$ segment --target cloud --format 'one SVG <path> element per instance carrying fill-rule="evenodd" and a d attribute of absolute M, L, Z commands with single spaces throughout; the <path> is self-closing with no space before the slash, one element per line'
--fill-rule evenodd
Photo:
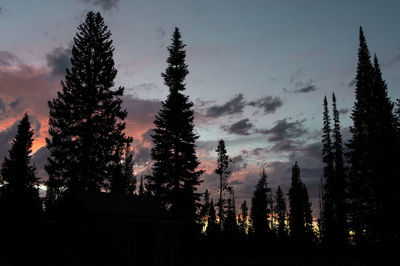
<path fill-rule="evenodd" d="M 230 133 L 230 134 L 245 135 L 249 135 L 250 133 L 250 129 L 252 129 L 254 125 L 251 122 L 250 123 L 248 118 L 246 118 L 239 120 L 240 121 L 234 123 L 230 126 L 228 127 L 224 127 L 224 130 Z"/>
<path fill-rule="evenodd" d="M 118 6 L 119 0 L 80 0 L 82 1 L 96 6 L 100 6 L 104 11 L 108 11 L 114 8 L 118 9 Z"/>
<path fill-rule="evenodd" d="M 391 67 L 393 66 L 400 61 L 400 53 L 394 56 L 394 57 L 387 61 L 383 64 L 386 67 Z"/>
<path fill-rule="evenodd" d="M 303 87 L 299 89 L 296 89 L 292 92 L 297 93 L 307 93 L 312 92 L 318 90 L 316 89 L 318 88 L 313 85 L 310 85 Z"/>
<path fill-rule="evenodd" d="M 21 64 L 21 60 L 18 57 L 11 53 L 6 51 L 0 51 L 0 67 L 9 67 L 14 65 L 18 65 Z"/>
<path fill-rule="evenodd" d="M 356 80 L 354 79 L 353 79 L 349 82 L 348 87 L 352 87 L 356 84 Z"/>
<path fill-rule="evenodd" d="M 267 96 L 260 98 L 252 101 L 248 103 L 248 105 L 256 107 L 261 108 L 264 110 L 264 114 L 268 114 L 273 113 L 280 107 L 281 107 L 283 103 L 279 97 Z"/>
<path fill-rule="evenodd" d="M 242 113 L 244 108 L 246 104 L 242 93 L 236 95 L 231 99 L 229 101 L 222 105 L 215 105 L 209 108 L 206 113 L 206 116 L 216 118 L 221 116 L 228 115 L 238 114 Z"/>
<path fill-rule="evenodd" d="M 340 114 L 344 115 L 348 113 L 349 111 L 349 109 L 347 108 L 341 108 L 340 110 L 339 108 L 339 112 L 338 110 L 339 114 Z"/>
<path fill-rule="evenodd" d="M 288 118 L 284 118 L 286 119 L 279 120 L 275 122 L 275 126 L 268 130 L 258 130 L 258 133 L 260 133 L 271 136 L 267 139 L 272 142 L 277 142 L 289 139 L 298 138 L 302 136 L 307 133 L 307 131 L 303 126 L 303 122 L 306 120 L 297 120 L 293 122 L 288 122 Z"/>
<path fill-rule="evenodd" d="M 51 52 L 46 55 L 47 65 L 51 70 L 52 75 L 56 77 L 63 76 L 65 75 L 66 69 L 71 67 L 71 63 L 70 60 L 72 53 L 72 47 L 70 46 L 66 48 L 62 47 L 60 47 L 54 48 Z"/>
<path fill-rule="evenodd" d="M 0 162 L 3 161 L 4 157 L 4 156 L 8 156 L 8 151 L 10 150 L 11 146 L 11 142 L 14 138 L 17 132 L 19 121 L 15 121 L 13 124 L 4 130 L 2 131 L 0 131 Z"/>

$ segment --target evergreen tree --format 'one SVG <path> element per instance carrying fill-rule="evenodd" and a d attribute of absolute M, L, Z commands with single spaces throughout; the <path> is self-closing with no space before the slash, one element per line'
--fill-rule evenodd
<path fill-rule="evenodd" d="M 51 155 L 45 167 L 50 179 L 48 185 L 60 185 L 62 190 L 78 189 L 96 191 L 106 188 L 106 184 L 115 172 L 116 165 L 120 163 L 121 159 L 119 155 L 123 146 L 132 140 L 123 133 L 125 126 L 124 120 L 127 115 L 126 110 L 122 109 L 122 97 L 124 89 L 120 87 L 114 90 L 114 81 L 117 71 L 114 67 L 113 53 L 114 49 L 112 45 L 111 34 L 100 13 L 89 12 L 84 23 L 79 26 L 72 49 L 71 68 L 66 70 L 65 82 L 61 82 L 62 90 L 58 92 L 57 97 L 48 103 L 50 111 L 49 124 L 49 132 L 50 138 L 46 140 Z M 50 191 L 60 190 L 59 187 L 50 187 Z"/>
<path fill-rule="evenodd" d="M 144 183 L 143 176 L 141 176 L 139 188 L 138 195 L 140 196 L 144 196 L 145 193 L 144 188 Z"/>
<path fill-rule="evenodd" d="M 280 187 L 279 185 L 275 195 L 275 211 L 277 218 L 277 222 L 278 226 L 277 231 L 278 238 L 282 240 L 284 238 L 287 236 L 287 230 L 286 221 L 287 213 L 286 200 L 284 195 Z"/>
<path fill-rule="evenodd" d="M 200 216 L 201 218 L 206 220 L 209 212 L 210 204 L 210 192 L 209 194 L 208 190 L 207 188 L 204 194 L 204 203 L 201 208 L 200 212 Z"/>
<path fill-rule="evenodd" d="M 40 225 L 39 223 L 42 210 L 42 204 L 39 197 L 38 180 L 35 166 L 31 164 L 31 159 L 33 136 L 34 132 L 29 121 L 28 115 L 26 113 L 18 126 L 17 134 L 12 142 L 12 146 L 9 152 L 9 156 L 4 158 L 0 171 L 0 226 L 2 230 L 0 245 L 2 255 L 1 260 L 5 261 L 9 260 L 10 265 L 26 265 L 30 263 L 24 260 L 32 257 L 35 253 L 39 251 L 36 246 L 27 245 L 27 243 L 36 243 L 38 236 L 37 231 Z"/>
<path fill-rule="evenodd" d="M 355 98 L 356 98 L 352 112 L 353 126 L 349 128 L 352 135 L 348 143 L 349 153 L 347 154 L 350 166 L 349 183 L 349 217 L 351 229 L 355 234 L 355 241 L 359 242 L 364 238 L 364 235 L 372 233 L 372 228 L 367 228 L 367 224 L 371 224 L 371 213 L 374 213 L 376 208 L 374 204 L 372 182 L 372 172 L 371 150 L 372 146 L 371 129 L 373 125 L 372 112 L 372 87 L 373 67 L 370 60 L 370 55 L 362 28 L 360 26 L 360 33 L 359 37 L 360 45 L 358 51 L 358 62 L 356 80 Z"/>
<path fill-rule="evenodd" d="M 252 200 L 251 213 L 250 213 L 253 229 L 256 237 L 261 238 L 265 236 L 270 231 L 269 224 L 269 217 L 271 212 L 270 208 L 270 194 L 271 190 L 268 186 L 266 170 L 263 168 L 260 174 L 260 178 L 256 186 L 256 189 L 253 194 Z"/>
<path fill-rule="evenodd" d="M 345 246 L 347 239 L 347 237 L 346 220 L 347 222 L 345 203 L 346 173 L 345 171 L 343 155 L 342 139 L 340 123 L 339 114 L 337 107 L 335 94 L 333 92 L 332 97 L 333 119 L 334 124 L 333 133 L 333 145 L 332 149 L 334 160 L 334 174 L 335 186 L 333 195 L 334 208 L 334 237 L 336 246 L 341 247 Z"/>
<path fill-rule="evenodd" d="M 246 200 L 245 199 L 241 206 L 241 212 L 239 222 L 239 228 L 242 235 L 244 235 L 246 234 L 248 230 L 248 226 L 247 221 L 248 221 L 249 211 Z"/>
<path fill-rule="evenodd" d="M 219 177 L 220 180 L 219 185 L 219 199 L 217 203 L 218 207 L 218 214 L 220 222 L 220 230 L 222 230 L 222 224 L 224 223 L 225 215 L 225 207 L 226 201 L 223 196 L 225 195 L 225 191 L 229 190 L 228 189 L 228 185 L 227 180 L 230 174 L 230 170 L 228 169 L 230 161 L 230 160 L 225 147 L 225 143 L 223 139 L 222 139 L 218 141 L 218 145 L 216 150 L 217 154 L 217 168 L 215 172 Z"/>
<path fill-rule="evenodd" d="M 303 183 L 300 178 L 300 169 L 297 162 L 292 168 L 292 179 L 291 186 L 289 192 L 289 206 L 290 212 L 289 221 L 290 231 L 290 235 L 293 240 L 298 243 L 306 243 L 312 240 L 313 236 L 311 203 L 309 200 L 307 189 Z"/>
<path fill-rule="evenodd" d="M 115 165 L 115 172 L 110 180 L 110 192 L 131 195 L 136 191 L 137 180 L 135 176 L 133 170 L 134 172 L 133 152 L 130 146 L 130 142 L 126 142 L 124 150 L 122 154 L 122 152 L 116 152 L 116 156 L 124 160 Z"/>
<path fill-rule="evenodd" d="M 234 191 L 232 187 L 229 187 L 228 192 L 229 190 L 229 197 L 227 200 L 227 208 L 226 217 L 224 223 L 224 231 L 233 236 L 237 235 L 238 231 L 238 226 L 236 216 L 236 209 Z"/>
<path fill-rule="evenodd" d="M 218 227 L 216 218 L 216 214 L 214 206 L 213 199 L 211 199 L 210 204 L 208 215 L 207 225 L 206 232 L 208 238 L 214 238 L 219 228 Z"/>
<path fill-rule="evenodd" d="M 399 186 L 398 171 L 394 167 L 398 153 L 395 143 L 396 139 L 395 118 L 393 114 L 393 106 L 387 94 L 387 87 L 382 77 L 378 61 L 375 55 L 373 66 L 370 60 L 370 56 L 363 32 L 360 27 L 360 46 L 358 54 L 358 64 L 356 80 L 356 99 L 352 113 L 353 125 L 351 129 L 352 136 L 348 144 L 350 150 L 348 157 L 351 165 L 349 179 L 349 193 L 351 197 L 349 201 L 349 214 L 351 230 L 355 231 L 355 242 L 367 241 L 371 243 L 377 240 L 381 243 L 386 244 L 392 239 L 396 239 L 399 233 L 394 233 L 398 228 L 393 222 L 394 214 L 392 210 L 399 206 L 398 201 L 392 199 L 398 198 L 398 192 L 395 188 Z"/>
<path fill-rule="evenodd" d="M 325 243 L 331 243 L 335 235 L 334 229 L 335 223 L 334 205 L 335 191 L 334 161 L 332 150 L 331 132 L 330 119 L 327 100 L 325 95 L 323 103 L 324 108 L 323 115 L 322 144 L 323 148 L 322 151 L 323 157 L 322 159 L 325 165 L 323 174 L 324 178 L 323 192 L 322 205 L 323 211 L 322 209 L 323 216 L 321 217 L 322 227 L 322 237 Z"/>
<path fill-rule="evenodd" d="M 164 83 L 169 89 L 169 94 L 166 101 L 162 102 L 162 109 L 158 112 L 154 121 L 155 127 L 152 137 L 154 145 L 151 151 L 151 156 L 154 161 L 153 169 L 153 174 L 147 178 L 147 191 L 166 206 L 172 214 L 187 222 L 191 226 L 196 226 L 198 204 L 200 197 L 200 193 L 197 193 L 197 188 L 200 183 L 200 177 L 203 171 L 197 169 L 199 163 L 195 149 L 195 142 L 198 138 L 194 131 L 194 120 L 193 104 L 186 95 L 182 94 L 185 89 L 184 79 L 188 73 L 187 66 L 185 62 L 186 53 L 184 49 L 185 45 L 181 42 L 181 34 L 176 27 L 172 39 L 172 44 L 168 46 L 169 56 L 167 60 L 168 66 L 162 76 L 164 79 Z"/>

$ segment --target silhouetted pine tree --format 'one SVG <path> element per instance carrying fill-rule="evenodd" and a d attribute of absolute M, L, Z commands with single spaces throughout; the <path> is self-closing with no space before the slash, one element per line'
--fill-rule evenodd
<path fill-rule="evenodd" d="M 226 217 L 224 223 L 224 231 L 228 233 L 231 237 L 237 235 L 239 231 L 239 230 L 236 217 L 236 209 L 234 191 L 232 187 L 229 187 L 228 192 L 229 190 L 229 197 L 227 200 L 227 208 Z"/>
<path fill-rule="evenodd" d="M 200 212 L 200 217 L 205 220 L 207 220 L 208 212 L 209 214 L 210 202 L 210 192 L 209 194 L 208 189 L 206 189 L 206 191 L 204 193 L 204 205 L 203 203 Z"/>
<path fill-rule="evenodd" d="M 270 208 L 270 196 L 271 190 L 268 186 L 266 170 L 263 168 L 260 174 L 260 178 L 256 186 L 256 190 L 254 191 L 252 199 L 252 203 L 250 215 L 254 232 L 256 237 L 259 238 L 265 237 L 268 232 L 270 232 L 269 223 L 269 217 L 271 212 Z"/>
<path fill-rule="evenodd" d="M 130 146 L 129 142 L 125 144 L 123 153 L 116 152 L 116 157 L 124 159 L 120 163 L 115 165 L 115 172 L 110 180 L 110 193 L 117 193 L 131 195 L 136 191 L 137 180 L 135 176 L 133 170 L 134 172 L 133 152 Z"/>
<path fill-rule="evenodd" d="M 246 200 L 245 199 L 241 206 L 241 213 L 239 219 L 239 226 L 240 232 L 243 236 L 244 235 L 247 233 L 248 229 L 248 221 L 249 211 Z"/>
<path fill-rule="evenodd" d="M 378 61 L 375 56 L 373 66 L 370 60 L 370 56 L 363 32 L 360 27 L 360 46 L 358 54 L 358 64 L 356 82 L 356 99 L 352 113 L 353 125 L 350 129 L 352 136 L 348 144 L 350 150 L 348 157 L 351 165 L 349 179 L 349 193 L 351 197 L 349 201 L 349 215 L 351 228 L 355 233 L 355 242 L 366 241 L 370 243 L 377 241 L 386 245 L 397 233 L 393 234 L 397 227 L 393 223 L 394 213 L 390 210 L 399 206 L 393 199 L 399 196 L 395 188 L 399 186 L 398 173 L 394 167 L 398 153 L 396 146 L 396 138 L 393 111 L 393 106 L 387 94 L 387 86 L 383 80 Z"/>
<path fill-rule="evenodd" d="M 216 214 L 214 206 L 213 199 L 211 199 L 210 204 L 208 215 L 206 233 L 208 238 L 213 239 L 216 235 L 219 230 L 219 226 L 217 225 Z"/>
<path fill-rule="evenodd" d="M 181 42 L 181 35 L 178 28 L 175 28 L 172 39 L 172 44 L 168 46 L 169 56 L 167 60 L 168 66 L 162 76 L 164 79 L 164 83 L 169 89 L 169 94 L 166 101 L 162 102 L 162 109 L 158 112 L 154 121 L 155 127 L 152 137 L 154 145 L 151 151 L 151 156 L 154 162 L 152 175 L 147 178 L 147 191 L 166 206 L 172 214 L 187 222 L 191 226 L 195 226 L 197 218 L 197 211 L 200 194 L 196 192 L 197 188 L 200 183 L 200 177 L 203 171 L 197 169 L 199 163 L 195 149 L 195 142 L 198 137 L 194 131 L 193 114 L 193 103 L 189 101 L 189 97 L 181 93 L 185 88 L 185 78 L 188 73 L 187 66 L 185 62 L 186 53 L 184 49 L 185 45 Z"/>
<path fill-rule="evenodd" d="M 1 168 L 0 175 L 0 226 L 2 230 L 0 246 L 2 252 L 4 252 L 2 259 L 11 260 L 13 264 L 24 265 L 28 263 L 23 261 L 37 251 L 35 246 L 26 246 L 30 243 L 34 244 L 38 236 L 34 237 L 35 232 L 39 229 L 39 221 L 42 211 L 42 205 L 39 197 L 38 180 L 35 174 L 36 170 L 35 166 L 30 163 L 31 159 L 33 136 L 34 132 L 29 121 L 28 115 L 26 113 L 18 126 L 17 134 L 12 142 L 12 146 L 9 152 L 9 156 L 4 158 Z"/>
<path fill-rule="evenodd" d="M 339 113 L 336 102 L 336 97 L 334 93 L 332 95 L 333 121 L 334 123 L 333 134 L 333 144 L 332 149 L 334 160 L 334 177 L 335 181 L 334 200 L 334 213 L 335 217 L 334 232 L 335 244 L 339 247 L 345 247 L 347 240 L 347 228 L 346 224 L 347 220 L 345 204 L 346 173 L 344 165 L 343 152 L 341 129 L 340 124 Z"/>
<path fill-rule="evenodd" d="M 327 100 L 326 95 L 324 98 L 323 105 L 324 109 L 323 114 L 322 144 L 323 148 L 322 151 L 324 166 L 323 176 L 324 176 L 323 184 L 322 212 L 323 216 L 321 217 L 322 237 L 324 243 L 328 244 L 332 243 L 335 236 L 334 228 L 335 224 L 334 202 L 335 196 L 335 192 L 336 188 L 334 172 L 334 160 L 332 150 L 331 132 L 330 119 Z"/>
<path fill-rule="evenodd" d="M 309 200 L 307 189 L 306 187 L 300 179 L 300 169 L 297 162 L 292 168 L 292 179 L 291 186 L 289 192 L 289 206 L 290 212 L 289 219 L 290 231 L 290 235 L 294 242 L 301 243 L 305 243 L 309 242 L 313 239 L 312 216 L 311 203 Z"/>
<path fill-rule="evenodd" d="M 397 164 L 397 159 L 399 155 L 396 145 L 397 138 L 396 133 L 395 116 L 393 112 L 393 104 L 388 96 L 386 83 L 383 79 L 376 54 L 374 57 L 373 85 L 373 89 L 372 93 L 374 101 L 374 111 L 372 115 L 375 120 L 372 129 L 374 149 L 372 155 L 374 164 L 374 186 L 376 206 L 376 215 L 378 235 L 378 240 L 382 241 L 384 245 L 391 245 L 391 240 L 395 239 L 400 237 L 397 222 L 395 222 L 396 216 L 394 210 L 400 208 L 399 196 L 399 192 L 397 188 L 400 186 L 398 167 L 392 167 Z"/>
<path fill-rule="evenodd" d="M 144 189 L 144 185 L 143 176 L 141 176 L 139 188 L 138 195 L 140 196 L 144 196 L 145 192 Z"/>
<path fill-rule="evenodd" d="M 287 230 L 286 221 L 287 213 L 286 200 L 284 195 L 279 185 L 275 195 L 275 213 L 277 217 L 277 233 L 278 239 L 282 240 L 287 237 Z"/>
<path fill-rule="evenodd" d="M 71 68 L 66 70 L 65 82 L 61 82 L 62 90 L 58 92 L 57 97 L 48 103 L 50 111 L 49 124 L 49 132 L 50 138 L 47 139 L 47 146 L 51 154 L 45 167 L 51 181 L 47 185 L 61 185 L 63 189 L 78 189 L 96 191 L 106 187 L 106 183 L 115 171 L 115 166 L 120 163 L 121 158 L 115 153 L 120 151 L 125 143 L 132 141 L 124 135 L 125 124 L 123 121 L 127 115 L 126 110 L 122 109 L 122 102 L 123 88 L 113 89 L 114 81 L 117 71 L 114 67 L 113 53 L 114 49 L 112 45 L 111 34 L 100 13 L 89 12 L 84 23 L 79 26 L 72 49 Z M 59 188 L 50 188 L 51 192 Z"/>
<path fill-rule="evenodd" d="M 224 198 L 225 193 L 228 189 L 227 179 L 230 175 L 229 166 L 230 160 L 225 147 L 225 143 L 223 139 L 218 141 L 218 145 L 216 150 L 217 154 L 217 168 L 214 172 L 220 177 L 219 188 L 219 199 L 217 203 L 218 209 L 218 214 L 220 225 L 220 229 L 222 232 L 222 226 L 224 222 L 226 210 L 225 209 L 226 200 Z"/>
<path fill-rule="evenodd" d="M 366 234 L 371 234 L 373 229 L 371 228 L 373 219 L 371 219 L 374 215 L 376 209 L 373 195 L 374 195 L 372 182 L 373 178 L 373 173 L 371 157 L 372 147 L 371 127 L 373 126 L 372 111 L 373 113 L 372 104 L 373 67 L 370 60 L 370 55 L 363 32 L 361 26 L 359 38 L 360 44 L 358 51 L 358 61 L 355 94 L 355 101 L 351 116 L 353 121 L 353 126 L 349 128 L 352 135 L 347 145 L 349 149 L 347 156 L 350 164 L 349 183 L 349 218 L 351 229 L 355 234 L 355 241 L 358 242 L 362 241 Z M 370 225 L 367 230 L 367 225 Z"/>

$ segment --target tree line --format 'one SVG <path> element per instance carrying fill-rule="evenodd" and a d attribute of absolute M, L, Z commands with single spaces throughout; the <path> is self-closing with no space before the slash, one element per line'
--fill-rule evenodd
<path fill-rule="evenodd" d="M 340 123 L 335 94 L 332 95 L 333 122 L 330 117 L 327 97 L 323 100 L 322 159 L 324 165 L 321 189 L 321 212 L 317 227 L 313 221 L 312 210 L 306 186 L 301 180 L 300 167 L 296 161 L 292 167 L 291 187 L 285 194 L 280 187 L 272 194 L 266 171 L 262 169 L 249 206 L 245 200 L 241 205 L 240 213 L 236 213 L 235 194 L 228 181 L 230 161 L 223 138 L 217 142 L 217 159 L 215 173 L 219 178 L 218 199 L 215 203 L 207 189 L 203 194 L 198 191 L 203 171 L 198 169 L 200 163 L 196 154 L 196 141 L 199 137 L 195 132 L 193 104 L 184 92 L 186 88 L 185 79 L 189 72 L 185 61 L 186 53 L 179 29 L 175 27 L 168 50 L 167 68 L 161 75 L 170 92 L 155 117 L 152 138 L 151 158 L 153 162 L 151 173 L 141 178 L 138 188 L 139 196 L 153 198 L 160 202 L 171 215 L 184 222 L 186 235 L 191 239 L 203 239 L 212 245 L 250 242 L 262 250 L 265 246 L 322 247 L 345 249 L 352 245 L 386 247 L 399 242 L 399 228 L 395 219 L 400 202 L 398 157 L 400 146 L 400 100 L 395 108 L 389 97 L 376 55 L 372 64 L 364 35 L 361 27 L 355 92 L 356 98 L 351 117 L 353 121 L 350 140 L 343 146 Z M 49 136 L 45 142 L 50 153 L 45 167 L 48 177 L 44 201 L 39 197 L 38 180 L 35 166 L 30 163 L 33 134 L 27 113 L 22 119 L 10 150 L 1 167 L 0 208 L 2 216 L 1 227 L 10 229 L 3 239 L 12 243 L 7 246 L 17 248 L 19 239 L 28 235 L 44 220 L 53 217 L 63 199 L 74 189 L 132 195 L 137 191 L 137 179 L 134 173 L 134 155 L 132 147 L 133 138 L 125 134 L 127 112 L 122 106 L 123 87 L 113 88 L 117 71 L 114 65 L 111 34 L 100 13 L 89 12 L 84 23 L 80 25 L 74 39 L 71 62 L 56 98 L 48 102 L 49 112 Z"/>

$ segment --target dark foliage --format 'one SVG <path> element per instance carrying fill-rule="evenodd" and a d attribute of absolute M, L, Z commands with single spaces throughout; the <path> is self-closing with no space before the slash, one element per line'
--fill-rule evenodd
<path fill-rule="evenodd" d="M 114 49 L 110 38 L 111 34 L 100 13 L 89 12 L 84 23 L 79 26 L 72 49 L 71 68 L 66 70 L 65 81 L 61 82 L 62 90 L 57 93 L 57 97 L 48 103 L 50 111 L 49 124 L 49 132 L 50 138 L 47 139 L 47 146 L 51 154 L 45 167 L 49 177 L 47 185 L 49 189 L 46 202 L 49 208 L 59 196 L 58 193 L 65 190 L 78 189 L 96 191 L 107 189 L 113 176 L 121 167 L 120 163 L 122 151 L 125 144 L 133 141 L 123 133 L 125 126 L 124 120 L 128 113 L 122 107 L 123 88 L 112 89 L 117 71 L 114 67 L 113 53 Z"/>
<path fill-rule="evenodd" d="M 197 218 L 197 212 L 200 193 L 196 192 L 197 188 L 200 183 L 201 170 L 197 170 L 199 163 L 195 149 L 195 142 L 198 138 L 194 131 L 193 114 L 193 104 L 186 95 L 182 94 L 185 89 L 185 78 L 188 73 L 187 66 L 185 62 L 186 53 L 184 49 L 185 47 L 181 40 L 181 35 L 178 28 L 175 28 L 172 39 L 172 43 L 168 46 L 169 56 L 167 60 L 168 66 L 162 76 L 164 79 L 164 83 L 169 89 L 169 94 L 166 101 L 162 102 L 162 109 L 158 112 L 154 121 L 155 127 L 152 137 L 154 145 L 151 151 L 151 156 L 154 162 L 152 175 L 148 176 L 146 182 L 146 188 L 148 192 L 167 207 L 172 214 L 189 224 L 193 230 L 199 231 L 199 228 L 195 229 Z"/>
<path fill-rule="evenodd" d="M 216 150 L 217 154 L 217 169 L 215 169 L 215 173 L 218 175 L 220 180 L 219 185 L 219 199 L 217 203 L 218 209 L 218 215 L 220 222 L 220 229 L 222 232 L 222 226 L 223 226 L 226 214 L 226 201 L 224 198 L 225 194 L 229 189 L 228 185 L 227 180 L 231 172 L 228 168 L 229 167 L 230 159 L 228 155 L 227 156 L 227 151 L 225 147 L 225 143 L 223 139 L 218 141 L 218 145 Z"/>
<path fill-rule="evenodd" d="M 260 178 L 256 186 L 256 189 L 253 194 L 252 201 L 251 211 L 250 215 L 255 236 L 259 238 L 265 237 L 270 231 L 271 229 L 269 224 L 269 220 L 270 216 L 272 210 L 269 208 L 271 203 L 271 198 L 270 196 L 271 190 L 268 186 L 267 175 L 264 168 L 260 174 Z"/>
<path fill-rule="evenodd" d="M 285 196 L 280 187 L 279 185 L 275 195 L 275 206 L 274 210 L 276 215 L 278 225 L 277 228 L 277 233 L 278 239 L 284 240 L 288 236 L 288 232 L 286 223 L 287 219 L 287 212 L 286 201 Z"/>
<path fill-rule="evenodd" d="M 12 142 L 12 146 L 9 152 L 9 156 L 5 157 L 1 167 L 0 184 L 0 226 L 2 230 L 0 245 L 0 262 L 3 260 L 9 260 L 13 263 L 18 264 L 23 264 L 30 263 L 26 260 L 37 251 L 37 232 L 42 212 L 42 203 L 39 197 L 38 180 L 35 166 L 30 163 L 31 159 L 33 136 L 34 132 L 29 121 L 28 114 L 25 114 L 18 126 L 18 132 Z M 21 243 L 29 243 L 34 246 L 21 245 Z"/>

